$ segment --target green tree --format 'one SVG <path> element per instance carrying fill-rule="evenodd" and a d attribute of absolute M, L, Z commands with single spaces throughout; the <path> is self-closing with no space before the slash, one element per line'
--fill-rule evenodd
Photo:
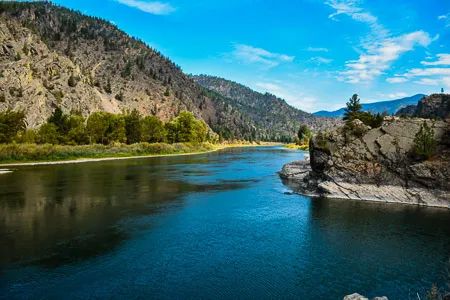
<path fill-rule="evenodd" d="M 108 113 L 104 112 L 95 112 L 90 115 L 87 121 L 86 129 L 89 139 L 90 143 L 98 143 L 105 144 L 106 140 L 106 133 L 108 129 L 109 125 L 109 120 Z"/>
<path fill-rule="evenodd" d="M 89 140 L 85 124 L 85 120 L 83 116 L 79 113 L 75 113 L 70 115 L 67 120 L 68 127 L 69 129 L 67 135 L 67 143 L 75 145 L 81 145 L 88 144 Z"/>
<path fill-rule="evenodd" d="M 126 134 L 127 144 L 132 144 L 141 142 L 142 135 L 141 128 L 141 119 L 142 119 L 140 114 L 136 109 L 132 109 L 131 113 L 126 113 L 124 119 L 125 117 L 125 124 Z"/>
<path fill-rule="evenodd" d="M 428 125 L 426 121 L 424 121 L 421 126 L 414 139 L 414 154 L 422 159 L 427 159 L 431 157 L 435 152 L 437 144 L 434 135 L 434 130 Z"/>
<path fill-rule="evenodd" d="M 349 100 L 346 104 L 347 107 L 346 107 L 343 120 L 350 121 L 351 121 L 358 118 L 359 113 L 361 112 L 362 106 L 360 103 L 360 100 L 357 94 L 354 94 Z"/>
<path fill-rule="evenodd" d="M 59 137 L 58 128 L 55 124 L 51 123 L 44 123 L 46 124 L 41 125 L 38 131 L 37 142 L 40 144 L 58 144 L 59 142 Z"/>
<path fill-rule="evenodd" d="M 303 124 L 302 124 L 299 129 L 297 133 L 297 136 L 301 144 L 307 144 L 312 134 L 311 131 L 307 125 Z"/>
<path fill-rule="evenodd" d="M 20 132 L 25 130 L 27 125 L 24 111 L 17 111 L 7 110 L 0 113 L 0 143 L 10 143 L 16 135 Z"/>
<path fill-rule="evenodd" d="M 160 120 L 155 116 L 148 116 L 142 119 L 142 140 L 146 142 L 153 143 L 162 142 L 166 141 L 167 136 L 167 132 L 163 122 Z"/>

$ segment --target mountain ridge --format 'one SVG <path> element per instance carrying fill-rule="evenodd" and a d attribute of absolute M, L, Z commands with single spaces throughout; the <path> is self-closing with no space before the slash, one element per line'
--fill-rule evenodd
<path fill-rule="evenodd" d="M 412 96 L 406 97 L 400 99 L 380 101 L 369 103 L 362 103 L 362 110 L 367 111 L 374 113 L 382 113 L 386 112 L 389 114 L 395 114 L 399 110 L 409 105 L 416 105 L 419 100 L 420 100 L 427 95 L 421 94 L 417 94 Z M 334 111 L 329 111 L 323 110 L 313 113 L 313 115 L 318 116 L 325 117 L 342 118 L 345 112 L 345 108 L 341 108 Z"/>

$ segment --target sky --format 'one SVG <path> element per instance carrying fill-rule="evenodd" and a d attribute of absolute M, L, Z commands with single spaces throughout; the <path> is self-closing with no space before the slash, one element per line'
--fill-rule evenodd
<path fill-rule="evenodd" d="M 54 3 L 79 10 L 86 14 L 101 17 L 110 21 L 129 34 L 139 38 L 168 57 L 182 68 L 185 73 L 214 75 L 241 83 L 261 92 L 269 92 L 283 98 L 290 104 L 305 111 L 332 110 L 342 107 L 352 94 L 358 93 L 363 103 L 401 98 L 420 93 L 428 94 L 439 92 L 443 88 L 450 91 L 450 0 L 163 0 L 159 1 L 143 0 L 55 0 Z"/>

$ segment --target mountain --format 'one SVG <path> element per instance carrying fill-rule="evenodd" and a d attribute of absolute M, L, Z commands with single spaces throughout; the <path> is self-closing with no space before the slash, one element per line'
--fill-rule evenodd
<path fill-rule="evenodd" d="M 419 100 L 427 95 L 422 94 L 418 94 L 413 96 L 395 100 L 381 101 L 372 103 L 362 104 L 362 109 L 365 111 L 369 111 L 373 113 L 381 113 L 386 112 L 390 115 L 394 114 L 400 109 L 405 107 L 409 105 L 416 105 Z M 342 108 L 335 111 L 319 111 L 314 113 L 315 116 L 325 117 L 342 118 L 345 112 L 345 108 Z"/>
<path fill-rule="evenodd" d="M 300 124 L 305 124 L 316 131 L 330 127 L 340 123 L 334 119 L 317 117 L 311 114 L 295 108 L 286 103 L 286 101 L 268 93 L 259 93 L 241 84 L 232 81 L 217 77 L 205 75 L 197 75 L 192 77 L 195 82 L 213 92 L 218 94 L 226 99 L 242 112 L 259 128 L 264 128 L 264 135 L 269 136 L 276 133 L 284 137 L 289 137 L 298 130 Z"/>
<path fill-rule="evenodd" d="M 416 105 L 409 105 L 399 110 L 396 114 L 396 116 L 405 117 L 414 117 L 425 118 L 440 119 L 444 120 L 450 118 L 450 94 L 445 94 L 433 94 L 427 97 L 422 98 Z"/>
<path fill-rule="evenodd" d="M 127 110 L 137 109 L 142 115 L 155 115 L 165 121 L 169 120 L 183 110 L 188 110 L 204 120 L 216 132 L 226 139 L 232 138 L 270 140 L 280 140 L 294 137 L 298 123 L 305 122 L 316 127 L 322 126 L 319 119 L 308 114 L 291 108 L 283 101 L 268 95 L 264 97 L 271 101 L 266 106 L 278 105 L 280 110 L 292 112 L 282 119 L 268 112 L 275 109 L 264 109 L 257 113 L 253 111 L 267 104 L 258 101 L 257 105 L 230 98 L 202 87 L 167 58 L 138 39 L 129 36 L 114 25 L 102 19 L 86 16 L 78 12 L 54 5 L 48 2 L 20 2 L 0 1 L 0 110 L 12 109 L 25 111 L 29 127 L 36 127 L 44 123 L 56 107 L 61 107 L 64 112 L 79 111 L 85 116 L 97 111 L 117 113 Z M 279 122 L 290 122 L 287 127 Z"/>

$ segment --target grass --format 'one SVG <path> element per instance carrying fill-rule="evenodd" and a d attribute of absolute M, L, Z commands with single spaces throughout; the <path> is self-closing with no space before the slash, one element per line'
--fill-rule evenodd
<path fill-rule="evenodd" d="M 139 143 L 130 145 L 123 144 L 107 145 L 81 145 L 77 146 L 63 145 L 55 145 L 47 144 L 43 145 L 31 144 L 4 144 L 0 145 L 0 164 L 11 163 L 53 161 L 74 160 L 78 159 L 128 157 L 137 156 L 160 155 L 169 155 L 206 152 L 222 148 L 220 146 L 209 143 L 200 143 L 196 144 L 190 143 L 180 143 L 174 144 L 156 143 L 152 144 L 146 143 Z"/>
<path fill-rule="evenodd" d="M 174 144 L 160 143 L 140 143 L 129 145 L 124 144 L 102 145 L 97 144 L 91 145 L 58 145 L 46 144 L 42 145 L 36 144 L 20 144 L 16 143 L 8 144 L 0 144 L 0 164 L 24 163 L 45 162 L 54 162 L 71 160 L 92 159 L 133 157 L 167 155 L 188 154 L 203 153 L 233 147 L 261 146 L 276 145 L 276 143 L 262 142 L 258 143 L 242 141 L 235 141 L 231 142 L 226 142 L 219 144 L 213 144 L 208 142 L 200 143 L 178 143 Z"/>
<path fill-rule="evenodd" d="M 285 144 L 284 147 L 289 149 L 298 150 L 307 151 L 309 150 L 309 146 L 308 144 L 304 144 L 300 145 L 293 143 L 289 144 Z"/>

